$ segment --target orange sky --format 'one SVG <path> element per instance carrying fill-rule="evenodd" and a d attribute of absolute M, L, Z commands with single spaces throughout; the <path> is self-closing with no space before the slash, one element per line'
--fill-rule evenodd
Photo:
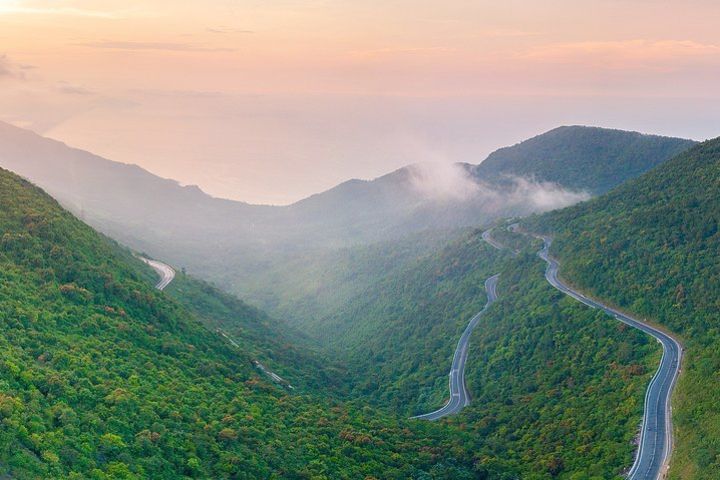
<path fill-rule="evenodd" d="M 720 136 L 720 4 L 711 0 L 666 1 L 638 0 L 456 1 L 399 0 L 331 1 L 44 1 L 0 0 L 0 118 L 120 161 L 137 163 L 158 174 L 195 184 L 214 195 L 258 202 L 287 203 L 352 177 L 370 178 L 415 161 L 479 161 L 492 149 L 564 123 L 593 124 L 698 138 Z"/>

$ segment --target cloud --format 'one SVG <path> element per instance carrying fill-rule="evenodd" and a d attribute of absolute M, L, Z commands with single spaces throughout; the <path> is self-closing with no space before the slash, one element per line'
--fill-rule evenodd
<path fill-rule="evenodd" d="M 363 50 L 356 50 L 348 52 L 351 56 L 358 57 L 364 57 L 368 58 L 398 55 L 439 55 L 455 52 L 458 50 L 454 48 L 436 46 L 431 47 L 391 47 Z"/>
<path fill-rule="evenodd" d="M 624 68 L 629 66 L 660 65 L 679 62 L 684 63 L 705 59 L 717 61 L 720 51 L 720 45 L 701 43 L 689 40 L 650 40 L 637 39 L 621 41 L 596 41 L 550 44 L 535 47 L 519 56 L 523 59 L 534 60 L 546 63 L 592 63 L 610 67 Z"/>
<path fill-rule="evenodd" d="M 27 129 L 31 128 L 33 126 L 33 122 L 28 120 L 16 119 L 14 120 L 8 120 L 8 123 L 20 128 Z"/>
<path fill-rule="evenodd" d="M 204 46 L 186 43 L 166 42 L 149 42 L 127 41 L 100 41 L 96 42 L 89 42 L 77 44 L 76 45 L 94 48 L 107 49 L 132 50 L 151 50 L 174 51 L 233 51 L 236 49 L 226 48 L 205 47 Z"/>
<path fill-rule="evenodd" d="M 247 34 L 251 34 L 255 33 L 254 31 L 232 27 L 224 26 L 219 26 L 215 27 L 209 27 L 205 30 L 211 33 L 224 34 L 234 33 Z"/>
<path fill-rule="evenodd" d="M 420 163 L 408 167 L 408 177 L 412 188 L 426 200 L 437 202 L 470 202 L 480 207 L 482 211 L 491 214 L 528 214 L 534 212 L 542 212 L 568 206 L 590 198 L 590 194 L 584 191 L 574 191 L 566 189 L 556 183 L 539 181 L 520 177 L 509 177 L 500 185 L 487 184 L 480 181 L 462 164 L 442 163 Z"/>
<path fill-rule="evenodd" d="M 80 85 L 76 85 L 68 82 L 60 81 L 62 82 L 58 82 L 57 89 L 60 93 L 72 95 L 80 95 L 82 96 L 93 95 L 97 93 L 85 87 Z"/>
<path fill-rule="evenodd" d="M 411 187 L 426 198 L 433 200 L 453 200 L 464 201 L 476 195 L 479 190 L 479 186 L 471 177 L 463 165 L 455 163 L 428 162 L 407 166 Z"/>
<path fill-rule="evenodd" d="M 494 29 L 489 29 L 478 32 L 475 36 L 486 38 L 512 38 L 521 37 L 536 36 L 541 33 L 534 31 L 530 31 L 518 29 L 504 28 L 496 28 Z"/>
<path fill-rule="evenodd" d="M 7 76 L 11 75 L 11 71 L 8 65 L 8 63 L 5 55 L 1 56 L 0 57 L 0 76 Z"/>
<path fill-rule="evenodd" d="M 555 183 L 549 182 L 539 182 L 534 180 L 517 177 L 512 179 L 512 187 L 508 190 L 502 193 L 502 201 L 509 206 L 525 207 L 534 212 L 541 212 L 565 207 L 589 199 L 591 195 L 587 192 L 583 191 L 574 191 L 568 190 Z"/>

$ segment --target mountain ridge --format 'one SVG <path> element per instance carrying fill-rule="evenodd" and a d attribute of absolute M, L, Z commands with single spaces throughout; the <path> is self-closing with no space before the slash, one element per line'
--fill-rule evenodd
<path fill-rule="evenodd" d="M 216 296 L 216 291 L 186 281 L 179 292 L 204 290 L 184 304 L 155 289 L 155 273 L 128 250 L 86 226 L 36 186 L 0 168 L 0 343 L 4 351 L 0 366 L 0 417 L 0 474 L 23 480 L 42 478 L 95 479 L 260 478 L 420 478 L 438 470 L 449 472 L 445 478 L 471 478 L 472 474 L 489 475 L 489 470 L 472 464 L 472 454 L 462 447 L 463 434 L 458 430 L 398 418 L 377 409 L 365 408 L 308 392 L 291 395 L 264 378 L 253 365 L 253 356 L 266 347 L 256 343 L 252 333 L 268 336 L 262 324 L 269 321 L 239 301 Z M 224 309 L 232 313 L 238 349 L 202 324 L 225 316 Z M 202 320 L 192 310 L 204 310 L 213 303 L 221 306 Z M 274 361 L 281 363 L 290 358 L 275 344 Z M 294 374 L 319 365 L 295 365 Z"/>
<path fill-rule="evenodd" d="M 507 168 L 499 172 L 496 184 L 477 177 L 486 167 L 462 163 L 442 165 L 437 171 L 416 163 L 372 180 L 351 180 L 289 206 L 261 206 L 210 197 L 199 190 L 156 177 L 135 166 L 120 165 L 80 151 L 62 147 L 60 142 L 46 140 L 34 133 L 22 132 L 22 142 L 12 142 L 12 133 L 19 129 L 7 126 L 0 130 L 0 163 L 37 183 L 77 215 L 99 230 L 125 244 L 220 284 L 223 288 L 267 309 L 277 302 L 267 296 L 249 296 L 263 289 L 278 297 L 284 294 L 274 289 L 277 284 L 268 273 L 311 256 L 331 256 L 341 250 L 398 240 L 431 231 L 478 226 L 504 216 L 522 215 L 564 206 L 588 198 L 589 194 L 566 189 L 522 168 L 509 177 Z M 568 171 L 567 164 L 580 161 L 562 154 L 566 151 L 587 151 L 589 156 L 583 162 L 594 162 L 609 170 L 616 184 L 636 173 L 619 167 L 626 155 L 618 155 L 607 161 L 593 161 L 602 157 L 602 150 L 584 146 L 589 135 L 593 145 L 610 134 L 617 151 L 623 153 L 629 138 L 636 142 L 638 135 L 587 127 L 564 127 L 562 138 L 553 140 L 545 151 L 552 153 L 538 164 L 556 172 Z M 642 142 L 649 142 L 648 151 L 653 151 L 657 137 L 642 136 Z M 664 139 L 679 148 L 692 141 Z M 646 168 L 662 160 L 668 155 L 647 160 Z M 524 163 L 533 162 L 536 157 L 523 153 Z M 292 272 L 287 272 L 289 279 L 304 280 Z M 117 170 L 130 171 L 130 175 L 118 174 Z M 588 192 L 598 185 L 593 183 L 587 185 Z M 73 166 L 91 163 L 92 168 Z M 270 311 L 279 315 L 287 312 Z"/>
<path fill-rule="evenodd" d="M 682 338 L 685 349 L 682 372 L 673 401 L 673 420 L 677 442 L 670 465 L 669 479 L 711 479 L 720 468 L 716 431 L 720 422 L 720 409 L 713 393 L 720 388 L 716 371 L 720 361 L 720 336 L 717 329 L 717 307 L 720 303 L 720 261 L 717 254 L 720 249 L 720 198 L 717 194 L 720 187 L 720 138 L 699 144 L 656 168 L 600 197 L 586 203 L 526 220 L 522 223 L 528 228 L 554 235 L 553 252 L 563 264 L 563 276 L 585 291 L 667 328 Z"/>

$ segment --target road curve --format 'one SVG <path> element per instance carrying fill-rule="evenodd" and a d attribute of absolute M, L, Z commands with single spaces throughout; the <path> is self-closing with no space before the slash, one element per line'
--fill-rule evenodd
<path fill-rule="evenodd" d="M 464 407 L 470 404 L 470 396 L 465 383 L 465 369 L 468 352 L 468 343 L 471 333 L 477 325 L 481 316 L 487 309 L 497 298 L 496 286 L 500 275 L 498 274 L 492 276 L 485 281 L 485 288 L 487 292 L 487 302 L 483 309 L 474 316 L 472 318 L 466 327 L 461 336 L 456 347 L 449 375 L 449 387 L 450 397 L 447 403 L 441 408 L 432 412 L 412 417 L 410 418 L 428 420 L 433 421 L 449 415 L 456 414 L 461 411 Z"/>
<path fill-rule="evenodd" d="M 156 286 L 157 290 L 162 290 L 168 286 L 173 280 L 175 276 L 175 271 L 173 268 L 166 264 L 155 260 L 151 260 L 144 257 L 140 257 L 140 259 L 151 267 L 160 275 L 160 279 Z"/>
<path fill-rule="evenodd" d="M 492 227 L 491 229 L 485 230 L 481 235 L 482 239 L 487 243 L 495 248 L 499 250 L 502 250 L 506 248 L 506 247 L 495 240 L 491 237 Z"/>
<path fill-rule="evenodd" d="M 558 278 L 559 263 L 548 254 L 552 239 L 543 236 L 544 247 L 538 254 L 547 264 L 545 276 L 550 284 L 567 295 L 592 308 L 600 309 L 622 322 L 652 336 L 662 344 L 663 353 L 659 368 L 651 380 L 646 393 L 639 445 L 634 462 L 626 477 L 631 480 L 655 480 L 665 477 L 673 444 L 670 400 L 674 385 L 679 374 L 683 347 L 673 337 L 646 323 L 590 298 L 571 288 Z"/>

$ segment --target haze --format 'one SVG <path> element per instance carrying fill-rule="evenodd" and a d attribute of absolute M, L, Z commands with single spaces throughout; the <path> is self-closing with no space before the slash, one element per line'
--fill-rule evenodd
<path fill-rule="evenodd" d="M 590 124 L 702 139 L 714 136 L 719 128 L 720 33 L 717 28 L 720 5 L 711 1 L 672 2 L 624 1 L 444 1 L 213 1 L 199 2 L 139 1 L 0 1 L 0 119 L 119 161 L 139 164 L 154 173 L 199 186 L 212 195 L 259 203 L 287 204 L 352 177 L 372 178 L 412 162 L 480 162 L 490 151 L 561 124 Z"/>

